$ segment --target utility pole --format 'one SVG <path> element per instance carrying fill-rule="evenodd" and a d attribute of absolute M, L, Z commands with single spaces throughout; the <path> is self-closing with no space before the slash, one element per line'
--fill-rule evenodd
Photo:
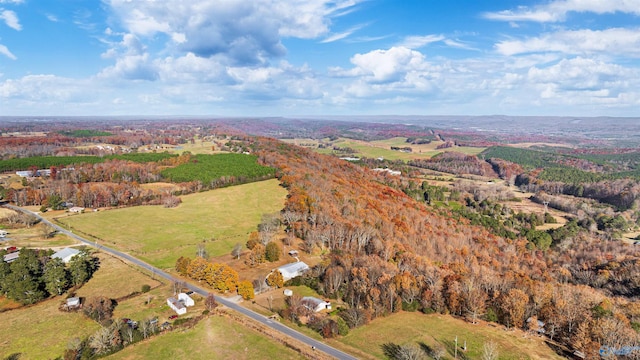
<path fill-rule="evenodd" d="M 454 355 L 454 359 L 457 359 L 457 348 L 458 338 L 456 334 L 455 340 Z"/>

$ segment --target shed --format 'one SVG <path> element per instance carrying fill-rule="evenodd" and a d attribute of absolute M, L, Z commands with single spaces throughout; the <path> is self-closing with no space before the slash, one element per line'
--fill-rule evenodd
<path fill-rule="evenodd" d="M 4 237 L 8 234 L 7 231 L 3 230 L 0 230 L 0 237 Z"/>
<path fill-rule="evenodd" d="M 185 293 L 179 293 L 178 296 L 178 301 L 182 302 L 186 307 L 194 306 L 195 304 L 194 300 L 187 294 Z"/>
<path fill-rule="evenodd" d="M 70 309 L 74 309 L 80 307 L 81 304 L 80 299 L 79 297 L 71 297 L 66 299 L 66 306 L 68 310 Z"/>
<path fill-rule="evenodd" d="M 181 315 L 186 314 L 187 310 L 184 304 L 180 301 L 172 297 L 171 297 L 167 299 L 167 303 L 171 309 L 172 309 L 179 315 Z"/>
<path fill-rule="evenodd" d="M 311 268 L 305 263 L 300 261 L 298 262 L 292 263 L 281 266 L 278 269 L 283 276 L 284 282 L 298 276 L 302 275 Z"/>
<path fill-rule="evenodd" d="M 331 303 L 318 298 L 314 297 L 307 296 L 302 298 L 302 304 L 310 310 L 314 310 L 312 311 L 317 312 L 324 310 L 331 310 Z"/>
<path fill-rule="evenodd" d="M 80 251 L 76 249 L 72 248 L 65 248 L 55 253 L 51 256 L 52 259 L 57 258 L 61 259 L 64 263 L 69 263 L 73 257 L 74 257 L 80 254 Z"/>
<path fill-rule="evenodd" d="M 19 256 L 19 252 L 14 252 L 12 253 L 11 253 L 4 255 L 3 260 L 8 263 L 10 263 L 16 260 Z"/>

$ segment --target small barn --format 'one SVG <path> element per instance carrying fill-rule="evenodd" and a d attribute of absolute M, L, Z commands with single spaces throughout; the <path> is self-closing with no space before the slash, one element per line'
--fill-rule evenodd
<path fill-rule="evenodd" d="M 319 312 L 323 310 L 331 310 L 331 303 L 318 298 L 314 297 L 307 296 L 302 298 L 302 304 L 310 310 L 314 311 L 315 312 Z"/>
<path fill-rule="evenodd" d="M 283 276 L 284 282 L 298 276 L 300 276 L 310 269 L 306 263 L 300 261 L 298 262 L 292 263 L 281 266 L 277 269 Z"/>
<path fill-rule="evenodd" d="M 81 302 L 79 297 L 71 297 L 67 299 L 66 298 L 66 303 L 65 305 L 67 310 L 75 309 L 80 307 L 81 306 Z"/>
<path fill-rule="evenodd" d="M 171 297 L 167 299 L 167 303 L 169 307 L 175 311 L 178 315 L 182 315 L 187 313 L 187 309 L 183 303 L 177 299 L 172 297 Z"/>
<path fill-rule="evenodd" d="M 12 253 L 11 253 L 4 255 L 3 259 L 5 263 L 10 263 L 16 260 L 19 256 L 19 252 L 14 252 Z"/>
<path fill-rule="evenodd" d="M 194 306 L 195 304 L 194 300 L 187 294 L 185 293 L 179 293 L 178 296 L 178 301 L 182 302 L 186 307 Z"/>
<path fill-rule="evenodd" d="M 73 257 L 74 257 L 80 254 L 80 251 L 76 249 L 72 248 L 65 248 L 55 253 L 51 256 L 52 259 L 57 258 L 61 259 L 64 263 L 69 263 Z"/>

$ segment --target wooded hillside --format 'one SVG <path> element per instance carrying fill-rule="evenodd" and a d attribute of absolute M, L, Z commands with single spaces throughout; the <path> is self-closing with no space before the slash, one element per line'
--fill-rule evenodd
<path fill-rule="evenodd" d="M 546 335 L 595 358 L 600 347 L 636 344 L 640 341 L 637 330 L 640 325 L 640 306 L 631 300 L 640 294 L 640 264 L 631 250 L 616 243 L 603 244 L 580 233 L 570 240 L 576 245 L 545 252 L 527 249 L 525 238 L 507 239 L 490 234 L 486 229 L 435 212 L 401 192 L 376 182 L 373 172 L 344 161 L 266 139 L 259 139 L 259 158 L 265 164 L 279 169 L 278 176 L 290 192 L 283 215 L 288 230 L 301 237 L 308 251 L 320 248 L 331 252 L 326 261 L 313 270 L 319 278 L 318 290 L 326 296 L 340 298 L 351 306 L 350 326 L 360 326 L 372 317 L 382 316 L 401 309 L 448 313 L 467 317 L 472 321 L 481 316 L 490 321 L 498 321 L 509 327 L 526 327 L 529 317 L 544 321 Z M 616 269 L 621 267 L 632 273 L 624 276 L 629 296 L 614 298 L 590 286 L 579 285 L 581 272 L 600 278 L 601 286 L 616 281 Z"/>

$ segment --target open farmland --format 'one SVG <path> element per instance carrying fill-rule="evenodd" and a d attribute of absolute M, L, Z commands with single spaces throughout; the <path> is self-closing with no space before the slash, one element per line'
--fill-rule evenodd
<path fill-rule="evenodd" d="M 121 250 L 161 268 L 172 268 L 180 256 L 194 257 L 198 244 L 203 243 L 211 256 L 219 256 L 230 252 L 236 243 L 245 243 L 249 232 L 256 230 L 263 214 L 278 212 L 282 209 L 287 191 L 274 179 L 183 196 L 181 205 L 176 208 L 165 208 L 161 206 L 143 206 L 96 212 L 58 218 L 58 223 L 65 227 L 69 226 L 76 231 L 94 237 L 100 243 Z"/>
<path fill-rule="evenodd" d="M 174 331 L 154 337 L 149 340 L 135 344 L 107 358 L 110 359 L 124 359 L 128 360 L 141 359 L 188 359 L 192 360 L 209 359 L 302 359 L 302 356 L 290 349 L 267 338 L 263 335 L 253 330 L 248 329 L 226 317 L 221 316 L 207 317 L 199 323 L 194 328 Z"/>
<path fill-rule="evenodd" d="M 371 141 L 369 142 L 342 138 L 336 141 L 332 142 L 330 147 L 323 149 L 317 149 L 319 152 L 329 154 L 336 153 L 332 148 L 333 146 L 341 148 L 350 148 L 356 151 L 348 156 L 354 156 L 372 158 L 377 158 L 382 157 L 389 160 L 401 160 L 406 161 L 414 159 L 427 159 L 446 151 L 451 151 L 474 155 L 482 152 L 485 148 L 465 147 L 454 146 L 450 148 L 440 149 L 435 148 L 444 143 L 441 141 L 433 141 L 428 144 L 415 145 L 406 142 L 406 138 L 393 138 L 385 140 Z M 391 147 L 400 147 L 398 148 L 408 147 L 412 148 L 412 152 L 404 152 L 395 150 L 391 150 Z"/>
<path fill-rule="evenodd" d="M 538 337 L 533 335 L 524 336 L 524 331 L 507 331 L 501 326 L 490 326 L 484 323 L 474 325 L 447 315 L 426 315 L 419 313 L 401 312 L 390 316 L 376 319 L 369 325 L 354 329 L 345 337 L 338 340 L 342 343 L 367 352 L 377 358 L 385 359 L 381 345 L 389 342 L 402 345 L 407 344 L 418 346 L 423 343 L 431 347 L 441 344 L 448 349 L 447 358 L 453 358 L 453 349 L 454 339 L 458 337 L 459 357 L 462 353 L 461 346 L 467 341 L 467 352 L 463 354 L 469 359 L 478 359 L 482 356 L 483 343 L 491 341 L 497 344 L 500 359 L 562 359 Z"/>

